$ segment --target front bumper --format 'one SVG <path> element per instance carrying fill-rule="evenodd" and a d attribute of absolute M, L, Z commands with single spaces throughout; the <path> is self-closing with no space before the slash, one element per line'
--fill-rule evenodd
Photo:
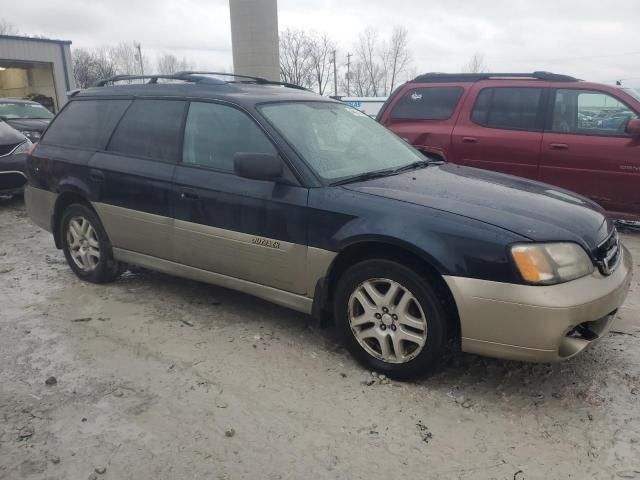
<path fill-rule="evenodd" d="M 462 351 L 512 360 L 547 362 L 558 361 L 574 356 L 590 344 L 607 334 L 615 319 L 615 313 L 625 300 L 632 278 L 632 260 L 630 252 L 623 246 L 623 258 L 618 267 L 610 276 L 604 276 L 597 271 L 590 275 L 564 284 L 549 286 L 534 286 L 510 284 L 460 277 L 444 277 L 452 292 L 458 308 L 462 335 Z"/>
<path fill-rule="evenodd" d="M 20 153 L 22 154 L 13 154 L 0 157 L 0 195 L 5 195 L 21 193 L 23 191 L 27 181 L 25 173 L 26 161 L 26 154 Z"/>

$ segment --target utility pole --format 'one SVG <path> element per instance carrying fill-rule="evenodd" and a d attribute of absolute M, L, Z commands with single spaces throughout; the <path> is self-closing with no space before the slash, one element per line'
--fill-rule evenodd
<path fill-rule="evenodd" d="M 347 59 L 347 73 L 346 77 L 347 83 L 347 91 L 346 93 L 348 98 L 350 95 L 350 58 L 353 56 L 350 52 L 346 55 Z"/>
<path fill-rule="evenodd" d="M 138 54 L 138 58 L 141 74 L 143 76 L 144 76 L 144 72 L 143 61 L 141 50 L 141 44 L 136 42 L 135 47 L 137 50 Z"/>
<path fill-rule="evenodd" d="M 334 48 L 333 53 L 333 59 L 334 79 L 334 96 L 337 96 L 338 92 L 337 87 L 337 70 L 336 55 L 336 51 Z"/>

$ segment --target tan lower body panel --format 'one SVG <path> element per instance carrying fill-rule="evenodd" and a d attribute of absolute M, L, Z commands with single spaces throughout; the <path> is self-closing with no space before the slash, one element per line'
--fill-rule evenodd
<path fill-rule="evenodd" d="M 113 246 L 131 251 L 138 252 L 171 260 L 176 260 L 176 253 L 172 241 L 173 219 L 171 218 L 102 203 L 94 202 L 92 204 L 99 216 Z"/>
<path fill-rule="evenodd" d="M 607 333 L 614 320 L 611 314 L 623 303 L 630 286 L 632 261 L 630 253 L 624 248 L 624 259 L 612 275 L 605 277 L 596 272 L 589 276 L 559 285 L 549 286 L 531 286 L 501 283 L 468 278 L 445 276 L 446 281 L 455 299 L 460 317 L 462 337 L 462 349 L 468 352 L 510 359 L 529 361 L 557 361 L 574 355 L 591 343 L 585 340 L 566 336 L 574 327 L 585 322 L 596 322 L 591 326 L 600 338 Z"/>
<path fill-rule="evenodd" d="M 56 203 L 58 196 L 57 194 L 46 190 L 33 187 L 28 185 L 25 189 L 24 196 L 27 212 L 33 222 L 40 227 L 47 231 L 52 232 L 52 220 Z"/>
<path fill-rule="evenodd" d="M 312 297 L 318 280 L 324 276 L 337 253 L 303 245 L 265 238 L 254 235 L 165 217 L 102 203 L 93 203 L 114 248 L 165 260 L 201 271 L 205 271 L 279 290 Z"/>
<path fill-rule="evenodd" d="M 175 220 L 175 243 L 178 254 L 178 261 L 184 264 L 253 282 L 300 294 L 307 294 L 306 269 L 307 246 L 298 244 L 269 239 L 250 234 L 179 220 Z"/>
<path fill-rule="evenodd" d="M 113 248 L 115 258 L 126 263 L 130 263 L 158 271 L 220 286 L 240 291 L 307 314 L 311 313 L 313 300 L 309 297 L 288 292 L 267 286 L 193 267 L 146 255 L 117 248 Z"/>

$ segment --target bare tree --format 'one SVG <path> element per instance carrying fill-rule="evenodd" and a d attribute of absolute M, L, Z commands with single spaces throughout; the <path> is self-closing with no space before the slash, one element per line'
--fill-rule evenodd
<path fill-rule="evenodd" d="M 386 76 L 385 95 L 391 93 L 395 86 L 399 76 L 405 72 L 411 62 L 411 58 L 408 46 L 408 33 L 407 29 L 401 26 L 396 26 L 393 31 L 389 42 L 385 56 L 386 62 Z"/>
<path fill-rule="evenodd" d="M 0 18 L 0 35 L 18 35 L 19 32 L 17 28 L 12 23 L 7 20 Z"/>
<path fill-rule="evenodd" d="M 331 77 L 332 69 L 332 53 L 335 48 L 334 44 L 328 37 L 326 33 L 321 35 L 315 34 L 308 38 L 308 55 L 311 66 L 311 71 L 315 85 L 320 95 L 323 95 Z"/>
<path fill-rule="evenodd" d="M 280 75 L 282 81 L 308 87 L 311 85 L 313 76 L 313 68 L 310 56 L 310 44 L 308 36 L 301 30 L 288 29 L 280 33 Z"/>
<path fill-rule="evenodd" d="M 86 88 L 94 84 L 96 81 L 114 76 L 117 72 L 111 57 L 109 48 L 105 47 L 101 47 L 96 49 L 75 48 L 72 52 L 72 63 L 74 76 L 76 85 L 81 88 Z"/>
<path fill-rule="evenodd" d="M 96 82 L 96 79 L 94 67 L 94 61 L 92 53 L 88 50 L 83 48 L 73 49 L 72 56 L 72 65 L 75 83 L 79 88 L 86 88 Z"/>
<path fill-rule="evenodd" d="M 368 86 L 367 90 L 371 92 L 370 94 L 378 97 L 384 75 L 384 67 L 381 61 L 381 56 L 377 39 L 378 33 L 373 27 L 368 27 L 359 37 L 358 43 L 356 46 L 356 56 L 362 68 L 368 82 Z"/>
<path fill-rule="evenodd" d="M 148 72 L 150 69 L 146 58 L 140 59 L 136 42 L 131 43 L 121 42 L 117 46 L 112 48 L 110 54 L 112 60 L 115 65 L 116 70 L 118 74 L 135 75 L 140 75 L 144 71 Z"/>
<path fill-rule="evenodd" d="M 483 53 L 477 52 L 476 51 L 467 64 L 462 66 L 462 71 L 466 73 L 483 73 L 488 71 L 488 67 L 485 61 Z"/>
<path fill-rule="evenodd" d="M 179 59 L 174 55 L 167 53 L 165 53 L 159 57 L 157 61 L 157 73 L 164 74 L 170 74 L 175 73 L 181 71 L 190 70 L 194 70 L 193 64 L 185 58 Z"/>

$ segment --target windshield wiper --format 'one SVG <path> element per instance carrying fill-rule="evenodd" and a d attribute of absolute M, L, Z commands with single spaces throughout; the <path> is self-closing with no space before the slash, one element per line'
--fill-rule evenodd
<path fill-rule="evenodd" d="M 424 168 L 432 164 L 434 164 L 434 160 L 418 160 L 420 161 L 413 162 L 407 165 L 400 167 L 397 168 L 392 171 L 395 173 L 399 173 L 416 169 L 420 168 Z"/>
<path fill-rule="evenodd" d="M 421 168 L 425 168 L 428 166 L 443 163 L 435 160 L 434 160 L 420 160 L 403 166 L 392 169 L 381 170 L 379 171 L 368 172 L 339 180 L 330 184 L 331 186 L 335 186 L 377 178 L 394 175 L 404 172 Z"/>
<path fill-rule="evenodd" d="M 393 175 L 397 173 L 395 169 L 388 169 L 386 170 L 374 171 L 352 176 L 338 180 L 330 184 L 332 186 L 336 186 L 351 183 L 363 181 Z"/>

